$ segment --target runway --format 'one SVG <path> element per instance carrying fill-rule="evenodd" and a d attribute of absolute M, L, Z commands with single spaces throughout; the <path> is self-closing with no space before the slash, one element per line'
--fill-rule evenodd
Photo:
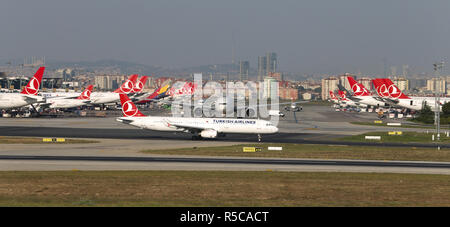
<path fill-rule="evenodd" d="M 325 171 L 360 172 L 379 172 L 412 173 L 450 174 L 450 163 L 434 162 L 381 161 L 341 160 L 323 160 L 301 159 L 284 159 L 262 158 L 245 158 L 185 157 L 170 157 L 166 156 L 148 157 L 76 156 L 40 156 L 18 155 L 0 155 L 0 162 L 4 168 L 9 169 L 8 165 L 16 165 L 21 164 L 25 170 L 35 170 L 39 165 L 46 166 L 47 170 L 62 170 L 66 169 L 89 170 L 96 170 L 97 167 L 103 170 L 122 170 L 126 169 L 143 170 L 176 170 L 180 169 L 187 170 L 223 170 L 246 171 Z"/>
<path fill-rule="evenodd" d="M 161 149 L 203 146 L 227 146 L 236 144 L 257 143 L 257 134 L 228 134 L 224 137 L 192 141 L 190 134 L 144 130 L 119 123 L 113 118 L 102 118 L 24 119 L 0 119 L 0 136 L 57 137 L 95 139 L 100 143 L 84 144 L 43 144 L 38 146 L 27 144 L 12 144 L 4 146 L 0 163 L 1 171 L 37 170 L 115 170 L 193 170 L 260 171 L 270 170 L 277 171 L 376 172 L 450 174 L 449 163 L 360 161 L 326 160 L 270 159 L 192 157 L 179 156 L 165 157 L 155 155 L 143 155 L 139 151 L 146 149 Z M 292 113 L 287 113 L 287 117 L 280 121 L 280 133 L 268 135 L 262 135 L 262 143 L 273 143 L 314 144 L 358 146 L 421 147 L 437 147 L 434 143 L 390 143 L 368 142 L 347 142 L 337 141 L 336 138 L 372 131 L 388 131 L 389 127 L 362 126 L 347 123 L 354 120 L 368 120 L 374 116 L 365 114 L 336 113 L 323 106 L 313 106 L 298 114 L 299 123 L 292 119 Z M 450 144 L 442 144 L 441 148 L 449 148 Z M 417 129 L 401 129 L 404 131 Z"/>
<path fill-rule="evenodd" d="M 0 136 L 19 136 L 42 137 L 56 137 L 79 138 L 118 139 L 133 139 L 156 140 L 191 140 L 191 135 L 186 133 L 176 133 L 137 129 L 115 128 L 75 128 L 51 127 L 36 127 L 14 126 L 0 126 Z M 367 142 L 353 142 L 337 141 L 333 139 L 344 136 L 342 135 L 309 133 L 279 133 L 267 135 L 262 135 L 262 142 L 269 143 L 282 143 L 305 144 L 347 145 L 368 146 L 403 147 L 425 147 L 432 148 L 437 146 L 435 144 L 427 143 L 389 143 Z M 226 134 L 228 136 L 215 139 L 206 139 L 204 140 L 231 142 L 257 143 L 257 136 L 253 134 Z M 450 148 L 450 144 L 441 144 L 440 148 Z"/>
<path fill-rule="evenodd" d="M 419 162 L 397 161 L 373 161 L 355 160 L 357 161 L 349 160 L 328 160 L 294 159 L 280 159 L 258 158 L 202 158 L 194 157 L 196 158 L 176 157 L 117 157 L 95 156 L 37 156 L 15 155 L 0 155 L 0 160 L 40 160 L 63 161 L 101 161 L 136 162 L 172 162 L 195 163 L 217 163 L 240 164 L 266 164 L 270 165 L 274 164 L 279 165 L 320 165 L 343 166 L 360 166 L 383 167 L 405 167 L 428 168 L 444 168 L 450 170 L 450 163 L 442 162 Z"/>

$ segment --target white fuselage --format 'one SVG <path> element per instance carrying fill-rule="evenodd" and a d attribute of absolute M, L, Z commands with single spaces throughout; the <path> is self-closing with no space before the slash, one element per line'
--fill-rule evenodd
<path fill-rule="evenodd" d="M 177 124 L 189 125 L 196 128 L 200 131 L 207 130 L 213 130 L 218 132 L 216 133 L 238 133 L 261 134 L 269 134 L 276 133 L 279 129 L 268 121 L 263 120 L 247 119 L 214 118 L 194 118 L 172 117 L 148 117 L 123 117 L 117 118 L 117 121 L 125 123 L 129 121 L 129 124 L 140 128 L 158 131 L 187 132 L 189 132 L 188 128 L 173 126 Z"/>
<path fill-rule="evenodd" d="M 47 99 L 47 103 L 51 103 L 50 104 L 49 108 L 72 108 L 82 106 L 87 104 L 88 102 L 89 104 L 89 100 L 73 99 L 58 98 L 55 98 L 51 99 Z"/>
<path fill-rule="evenodd" d="M 90 99 L 92 104 L 100 104 L 115 103 L 120 102 L 120 98 L 119 93 L 111 92 L 94 92 L 93 94 L 92 92 Z"/>
<path fill-rule="evenodd" d="M 32 95 L 23 94 L 17 93 L 0 93 L 0 109 L 6 109 L 17 108 L 25 106 L 31 104 L 39 102 L 43 102 L 43 100 L 44 100 L 42 96 Z"/>
<path fill-rule="evenodd" d="M 75 98 L 79 96 L 80 94 L 80 92 L 42 92 L 40 93 L 43 97 L 50 98 Z"/>
<path fill-rule="evenodd" d="M 354 101 L 349 99 L 343 100 L 341 99 L 339 102 L 340 105 L 350 107 L 366 107 L 366 105 L 364 104 L 362 104 L 358 102 L 354 102 Z"/>
<path fill-rule="evenodd" d="M 355 97 L 361 100 L 357 102 L 371 106 L 382 107 L 386 106 L 386 103 L 375 99 L 373 96 L 357 96 Z"/>
<path fill-rule="evenodd" d="M 410 99 L 398 99 L 398 103 L 395 105 L 405 108 L 418 111 L 422 109 L 425 104 L 429 106 L 433 112 L 437 110 L 435 97 L 410 97 Z M 450 102 L 450 99 L 448 98 L 441 97 L 440 100 L 440 104 L 443 104 L 438 106 L 440 112 L 441 110 L 442 112 L 442 105 L 445 103 Z"/>

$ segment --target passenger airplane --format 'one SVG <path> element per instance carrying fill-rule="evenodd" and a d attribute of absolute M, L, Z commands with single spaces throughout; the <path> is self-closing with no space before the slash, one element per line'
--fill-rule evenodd
<path fill-rule="evenodd" d="M 39 104 L 39 107 L 44 108 L 58 109 L 63 108 L 72 108 L 82 106 L 87 104 L 91 102 L 89 100 L 93 89 L 93 85 L 89 85 L 77 98 L 68 98 L 64 97 L 52 98 L 47 98 L 46 103 Z"/>
<path fill-rule="evenodd" d="M 160 99 L 165 97 L 166 93 L 170 87 L 170 85 L 169 83 L 165 83 L 158 88 L 152 93 L 147 96 L 148 97 L 142 98 L 138 98 L 137 104 L 143 104 L 151 102 L 154 102 Z"/>
<path fill-rule="evenodd" d="M 391 80 L 387 78 L 381 79 L 378 78 L 374 80 L 374 84 L 377 84 L 379 92 L 383 97 L 383 101 L 384 100 L 397 106 L 417 111 L 422 109 L 424 105 L 428 105 L 432 111 L 436 111 L 436 97 L 415 97 L 413 96 L 409 97 L 402 92 Z M 440 112 L 443 104 L 450 101 L 450 99 L 446 97 L 441 97 L 440 102 L 438 106 Z"/>
<path fill-rule="evenodd" d="M 351 87 L 354 95 L 349 98 L 356 102 L 364 104 L 371 106 L 382 107 L 387 106 L 389 105 L 385 102 L 381 101 L 374 97 L 364 86 L 356 81 L 353 77 L 349 76 L 348 75 L 348 80 Z"/>
<path fill-rule="evenodd" d="M 138 76 L 139 75 L 135 74 L 129 77 L 120 87 L 113 92 L 94 92 L 91 96 L 91 104 L 106 104 L 119 102 L 120 100 L 119 94 L 123 93 L 124 94 L 128 94 L 132 92 Z"/>
<path fill-rule="evenodd" d="M 194 118 L 172 117 L 158 117 L 146 116 L 140 112 L 132 101 L 128 97 L 126 94 L 120 94 L 120 99 L 122 106 L 122 111 L 124 116 L 116 119 L 117 121 L 140 128 L 158 131 L 175 132 L 183 132 L 193 134 L 192 139 L 224 137 L 226 133 L 235 133 L 258 134 L 258 141 L 261 141 L 261 134 L 272 134 L 277 132 L 278 128 L 268 121 L 264 120 L 246 119 L 216 118 Z"/>
<path fill-rule="evenodd" d="M 339 101 L 341 106 L 343 104 L 349 107 L 359 107 L 357 106 L 363 107 L 367 107 L 367 105 L 366 104 L 362 104 L 349 99 L 348 99 L 346 95 L 343 91 L 339 90 L 338 91 L 338 92 L 340 100 Z"/>
<path fill-rule="evenodd" d="M 340 104 L 339 100 L 336 96 L 333 91 L 329 91 L 330 95 L 330 98 L 332 102 L 336 104 Z"/>
<path fill-rule="evenodd" d="M 17 108 L 45 101 L 43 96 L 38 95 L 39 89 L 45 68 L 46 67 L 40 67 L 35 74 L 24 88 L 20 93 L 0 93 L 0 109 L 6 109 Z"/>

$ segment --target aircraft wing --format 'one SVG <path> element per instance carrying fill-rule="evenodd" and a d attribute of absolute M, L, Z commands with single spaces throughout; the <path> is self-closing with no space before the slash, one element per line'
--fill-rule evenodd
<path fill-rule="evenodd" d="M 287 105 L 301 103 L 306 103 L 310 101 L 299 101 L 297 102 L 290 102 L 278 103 L 274 103 L 276 106 L 276 104 L 281 105 Z M 253 107 L 266 106 L 270 106 L 273 104 L 260 104 L 256 105 L 252 105 L 247 107 Z"/>
<path fill-rule="evenodd" d="M 170 127 L 172 127 L 181 128 L 191 132 L 193 131 L 196 132 L 208 129 L 216 130 L 214 129 L 209 127 L 205 127 L 198 125 L 186 123 L 175 123 L 169 120 L 165 119 L 165 123 Z"/>
<path fill-rule="evenodd" d="M 385 102 L 389 104 L 394 104 L 394 105 L 399 103 L 399 100 L 395 99 L 387 98 L 382 98 L 383 102 Z"/>
<path fill-rule="evenodd" d="M 51 104 L 52 103 L 40 103 L 39 106 L 40 108 L 44 108 L 44 109 L 49 107 Z"/>
<path fill-rule="evenodd" d="M 126 118 L 118 119 L 120 118 L 116 119 L 118 121 L 126 124 L 130 124 L 134 121 L 131 119 L 124 119 Z"/>
<path fill-rule="evenodd" d="M 349 99 L 355 102 L 359 102 L 363 99 L 358 98 L 354 96 L 347 97 L 349 98 Z"/>
<path fill-rule="evenodd" d="M 21 97 L 25 100 L 23 101 L 27 102 L 28 104 L 41 103 L 44 101 L 39 101 L 37 97 L 34 97 L 27 95 Z"/>

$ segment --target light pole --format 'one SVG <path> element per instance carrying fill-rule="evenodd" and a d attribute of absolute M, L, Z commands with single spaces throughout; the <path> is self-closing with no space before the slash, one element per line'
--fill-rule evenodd
<path fill-rule="evenodd" d="M 437 136 L 436 140 L 439 141 L 440 139 L 440 106 L 441 86 L 441 80 L 439 71 L 443 69 L 444 63 L 442 60 L 440 63 L 435 63 L 433 64 L 434 72 L 436 77 L 436 81 L 439 81 L 438 86 L 436 86 L 435 97 L 435 108 L 436 128 L 436 132 Z"/>

